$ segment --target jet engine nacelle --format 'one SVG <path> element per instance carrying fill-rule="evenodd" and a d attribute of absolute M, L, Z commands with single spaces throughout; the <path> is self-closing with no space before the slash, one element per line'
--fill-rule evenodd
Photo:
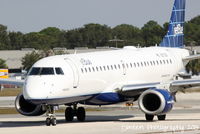
<path fill-rule="evenodd" d="M 28 116 L 38 116 L 43 114 L 47 111 L 43 110 L 42 105 L 36 105 L 32 103 L 31 103 L 24 99 L 23 94 L 19 94 L 16 98 L 15 103 L 15 107 L 18 112 L 23 115 Z"/>
<path fill-rule="evenodd" d="M 171 94 L 171 93 L 166 90 L 158 89 L 150 89 L 148 90 L 147 90 L 141 94 L 138 101 L 140 109 L 146 114 L 153 115 L 160 115 L 164 114 L 168 112 L 172 109 L 174 101 L 174 97 Z"/>

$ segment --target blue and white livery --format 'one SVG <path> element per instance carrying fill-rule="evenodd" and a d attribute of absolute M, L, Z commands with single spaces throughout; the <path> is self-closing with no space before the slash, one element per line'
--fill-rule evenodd
<path fill-rule="evenodd" d="M 68 106 L 65 111 L 65 117 L 66 121 L 72 121 L 75 115 L 79 121 L 85 121 L 85 109 L 82 107 L 77 107 L 78 104 L 97 105 L 106 105 L 129 101 L 138 101 L 139 108 L 145 113 L 146 120 L 153 120 L 154 116 L 157 116 L 159 120 L 165 120 L 167 113 L 173 108 L 176 92 L 183 90 L 189 87 L 200 86 L 200 80 L 187 79 L 185 80 L 176 80 L 176 78 L 180 76 L 180 72 L 184 69 L 187 63 L 191 60 L 199 58 L 199 55 L 190 55 L 188 50 L 184 49 L 184 37 L 183 33 L 184 29 L 185 7 L 185 0 L 175 0 L 167 34 L 158 47 L 139 48 L 131 47 L 124 47 L 124 49 L 101 52 L 94 52 L 81 54 L 63 55 L 48 57 L 40 60 L 33 65 L 25 81 L 22 95 L 18 95 L 15 102 L 17 111 L 23 115 L 30 116 L 35 116 L 47 113 L 46 125 L 56 125 L 55 108 L 60 105 L 66 105 Z M 7 81 L 0 81 L 2 84 Z"/>
<path fill-rule="evenodd" d="M 163 39 L 163 40 L 160 44 L 160 46 L 165 47 L 176 47 L 183 48 L 184 46 L 184 32 L 183 34 L 185 19 L 185 0 L 175 0 L 175 1 L 172 12 L 171 17 L 169 24 L 169 26 L 168 31 L 166 35 Z"/>

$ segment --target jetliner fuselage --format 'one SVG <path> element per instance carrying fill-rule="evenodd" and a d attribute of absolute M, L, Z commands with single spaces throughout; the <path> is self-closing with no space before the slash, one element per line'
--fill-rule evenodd
<path fill-rule="evenodd" d="M 36 62 L 29 73 L 26 80 L 23 92 L 24 98 L 38 104 L 44 103 L 45 104 L 65 104 L 83 101 L 82 103 L 97 105 L 116 103 L 122 101 L 126 101 L 126 98 L 119 96 L 116 92 L 121 91 L 124 85 L 147 83 L 164 83 L 174 79 L 180 71 L 184 69 L 184 65 L 183 58 L 189 56 L 188 50 L 177 48 L 153 47 L 145 48 L 125 47 L 125 48 L 118 50 L 80 54 L 65 55 L 48 57 Z M 128 97 L 137 97 L 134 94 Z"/>

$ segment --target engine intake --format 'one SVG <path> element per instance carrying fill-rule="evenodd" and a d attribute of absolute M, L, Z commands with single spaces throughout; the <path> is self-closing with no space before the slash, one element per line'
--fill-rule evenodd
<path fill-rule="evenodd" d="M 24 99 L 23 94 L 19 94 L 16 98 L 15 103 L 15 107 L 18 112 L 23 115 L 28 116 L 38 116 L 43 114 L 47 111 L 43 110 L 42 105 L 36 105 Z"/>
<path fill-rule="evenodd" d="M 174 97 L 166 90 L 158 89 L 149 89 L 141 94 L 138 101 L 140 109 L 145 113 L 147 114 L 154 115 L 159 115 L 164 114 L 168 112 L 172 109 L 174 101 Z"/>

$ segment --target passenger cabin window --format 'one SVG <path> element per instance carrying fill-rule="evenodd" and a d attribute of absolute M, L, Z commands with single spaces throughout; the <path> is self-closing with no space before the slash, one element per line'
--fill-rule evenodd
<path fill-rule="evenodd" d="M 129 63 L 126 63 L 127 69 L 129 67 L 128 64 Z"/>
<path fill-rule="evenodd" d="M 118 66 L 114 65 L 114 68 L 117 69 L 117 67 Z"/>
<path fill-rule="evenodd" d="M 120 69 L 120 64 L 118 64 L 118 68 Z"/>
<path fill-rule="evenodd" d="M 106 71 L 106 67 L 104 66 L 103 65 L 104 71 Z"/>
<path fill-rule="evenodd" d="M 113 66 L 111 64 L 111 70 L 113 70 Z"/>
<path fill-rule="evenodd" d="M 144 62 L 144 66 L 146 66 L 146 62 Z"/>
<path fill-rule="evenodd" d="M 107 68 L 109 71 L 109 66 L 107 64 Z"/>
<path fill-rule="evenodd" d="M 93 72 L 95 72 L 95 68 L 93 67 L 92 66 Z"/>
<path fill-rule="evenodd" d="M 165 64 L 165 60 L 163 60 L 164 65 Z"/>
<path fill-rule="evenodd" d="M 102 67 L 100 65 L 99 69 L 100 67 L 100 71 L 102 71 Z"/>
<path fill-rule="evenodd" d="M 130 63 L 130 67 L 132 68 L 132 63 Z"/>
<path fill-rule="evenodd" d="M 172 60 L 170 58 L 170 62 L 172 65 Z"/>
<path fill-rule="evenodd" d="M 64 74 L 63 70 L 59 67 L 57 67 L 56 69 L 55 67 L 56 74 L 59 75 L 64 75 Z M 82 71 L 83 71 L 83 70 L 82 69 Z"/>

